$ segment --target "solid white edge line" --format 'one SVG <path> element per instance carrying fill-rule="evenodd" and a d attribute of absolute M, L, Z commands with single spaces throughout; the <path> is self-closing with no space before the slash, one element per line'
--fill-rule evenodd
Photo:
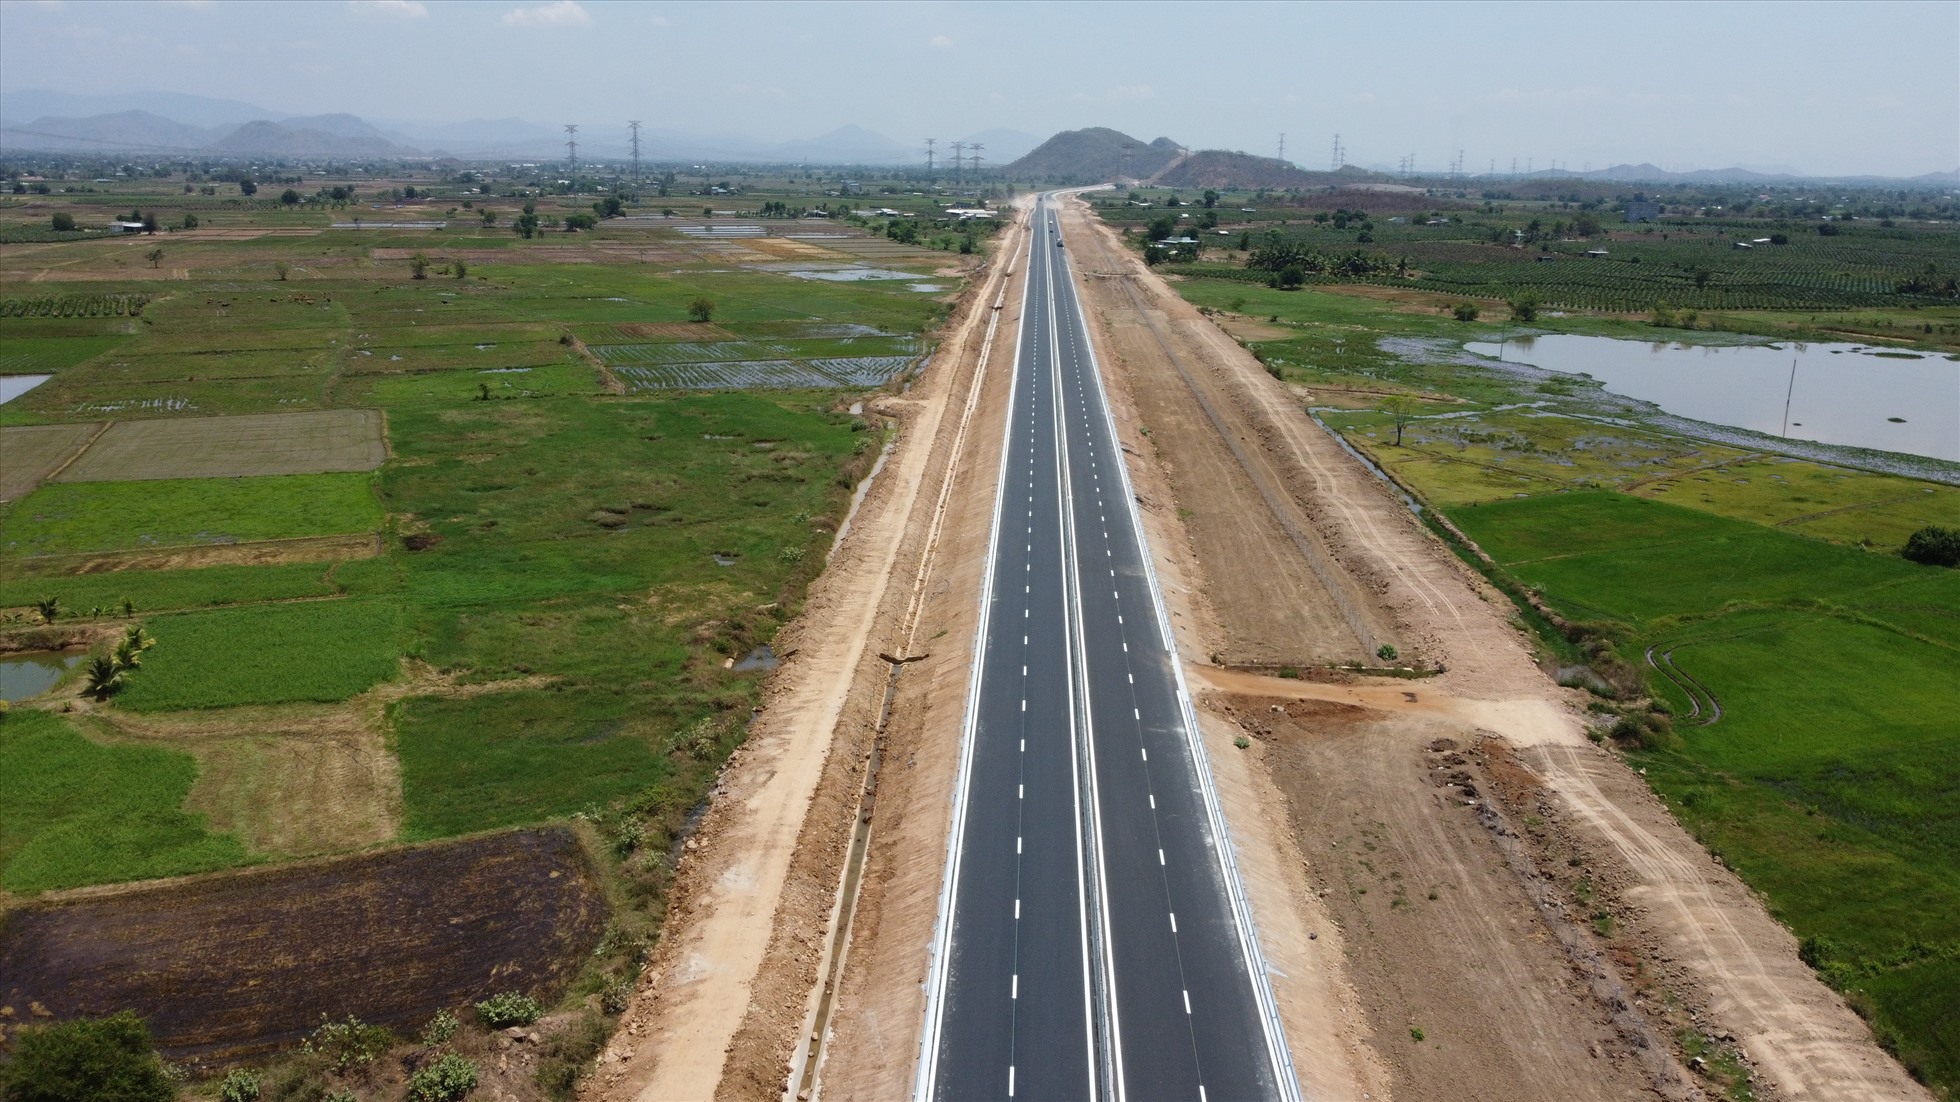
<path fill-rule="evenodd" d="M 1266 1044 L 1282 1097 L 1290 1102 L 1300 1102 L 1303 1096 L 1274 997 L 1246 892 L 1237 866 L 1236 855 L 1216 791 L 1163 593 L 1143 526 L 1127 464 L 1119 446 L 1117 468 L 1125 495 L 1125 512 L 1130 516 L 1160 628 L 1170 661 L 1185 722 L 1187 742 L 1193 750 L 1202 795 L 1217 843 L 1216 850 L 1237 925 L 1242 952 L 1261 1015 Z M 1090 364 L 1112 442 L 1120 440 L 1080 296 L 1075 294 L 1071 276 L 1070 288 L 1090 358 Z"/>
<path fill-rule="evenodd" d="M 927 1010 L 922 1025 L 913 1095 L 918 1102 L 929 1102 L 934 1092 L 950 954 L 951 923 L 955 903 L 977 725 L 977 713 L 988 634 L 989 615 L 1004 501 L 1014 422 L 1012 412 L 1018 392 L 1018 368 L 1027 329 L 1019 320 L 1008 403 L 1009 416 L 1005 417 L 993 515 L 989 536 L 975 636 L 970 683 L 962 729 L 961 748 L 946 863 L 938 905 L 927 984 Z M 984 385 L 985 362 L 976 365 L 975 387 Z M 1020 255 L 1019 243 L 1008 261 L 1005 278 L 1012 278 L 1014 260 Z M 1030 279 L 1025 277 L 1021 315 L 1024 320 Z M 999 315 L 996 311 L 989 324 L 997 323 Z"/>

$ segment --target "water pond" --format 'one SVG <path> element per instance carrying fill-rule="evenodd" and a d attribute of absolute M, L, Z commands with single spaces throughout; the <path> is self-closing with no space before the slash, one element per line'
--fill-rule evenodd
<path fill-rule="evenodd" d="M 1652 403 L 1675 415 L 1796 439 L 1960 461 L 1960 359 L 1944 355 L 1839 343 L 1708 346 L 1560 334 L 1466 344 L 1472 353 L 1560 372 L 1589 375 L 1614 393 Z"/>
<path fill-rule="evenodd" d="M 10 401 L 52 378 L 51 374 L 40 374 L 36 375 L 0 375 L 0 404 Z"/>
<path fill-rule="evenodd" d="M 23 700 L 41 693 L 54 685 L 67 670 L 71 669 L 86 657 L 85 652 L 77 650 L 65 652 L 24 652 L 0 656 L 0 699 L 11 702 Z"/>

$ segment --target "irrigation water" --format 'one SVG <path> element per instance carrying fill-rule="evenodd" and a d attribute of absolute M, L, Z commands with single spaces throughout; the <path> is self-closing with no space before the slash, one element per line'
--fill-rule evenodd
<path fill-rule="evenodd" d="M 1646 342 L 1558 333 L 1465 344 L 1466 350 L 1483 356 L 1594 378 L 1615 394 L 1650 402 L 1676 415 L 1782 437 L 1960 461 L 1960 362 L 1945 355 L 1839 343 L 1708 346 L 1666 341 Z"/>

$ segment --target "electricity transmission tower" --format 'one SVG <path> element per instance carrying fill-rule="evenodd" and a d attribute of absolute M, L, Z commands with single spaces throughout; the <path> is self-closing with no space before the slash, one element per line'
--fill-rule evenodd
<path fill-rule="evenodd" d="M 929 181 L 932 177 L 934 172 L 934 162 L 936 138 L 928 137 L 925 141 L 927 164 L 927 170 Z"/>
<path fill-rule="evenodd" d="M 966 143 L 962 141 L 951 142 L 953 153 L 954 176 L 956 185 L 962 177 L 963 152 L 966 148 Z"/>
<path fill-rule="evenodd" d="M 566 144 L 568 155 L 569 174 L 572 178 L 575 187 L 577 167 L 577 144 L 576 136 L 580 126 L 576 124 L 565 124 L 563 128 L 567 136 Z"/>
<path fill-rule="evenodd" d="M 1330 171 L 1338 171 L 1346 162 L 1346 152 L 1338 133 L 1334 135 L 1330 167 Z"/>
<path fill-rule="evenodd" d="M 980 168 L 981 157 L 980 153 L 985 148 L 984 143 L 972 143 L 967 147 L 970 154 L 971 167 L 977 178 Z"/>
<path fill-rule="evenodd" d="M 638 120 L 633 120 L 628 123 L 631 134 L 631 150 L 633 177 L 636 187 L 641 181 L 640 129 L 643 124 Z"/>
<path fill-rule="evenodd" d="M 1285 136 L 1284 132 L 1280 132 L 1278 139 L 1278 146 L 1277 159 L 1283 163 L 1285 160 Z"/>

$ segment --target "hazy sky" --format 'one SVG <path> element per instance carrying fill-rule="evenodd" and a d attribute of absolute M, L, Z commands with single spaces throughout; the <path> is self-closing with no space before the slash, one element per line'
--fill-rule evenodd
<path fill-rule="evenodd" d="M 905 142 L 1006 127 L 1042 134 L 1089 125 L 1271 155 L 1283 130 L 1290 160 L 1322 168 L 1338 131 L 1352 163 L 1390 165 L 1413 153 L 1419 169 L 1441 171 L 1461 148 L 1466 169 L 1571 167 L 1650 161 L 1664 168 L 1787 167 L 1813 173 L 1910 175 L 1960 167 L 1960 2 L 1594 4 L 885 3 L 881 4 L 622 3 L 605 0 L 146 2 L 0 0 L 0 87 L 108 93 L 158 89 L 233 98 L 292 113 L 350 112 L 367 118 L 442 121 L 515 116 L 550 124 L 580 122 L 589 136 L 636 117 L 652 128 L 798 139 L 853 122 Z"/>

